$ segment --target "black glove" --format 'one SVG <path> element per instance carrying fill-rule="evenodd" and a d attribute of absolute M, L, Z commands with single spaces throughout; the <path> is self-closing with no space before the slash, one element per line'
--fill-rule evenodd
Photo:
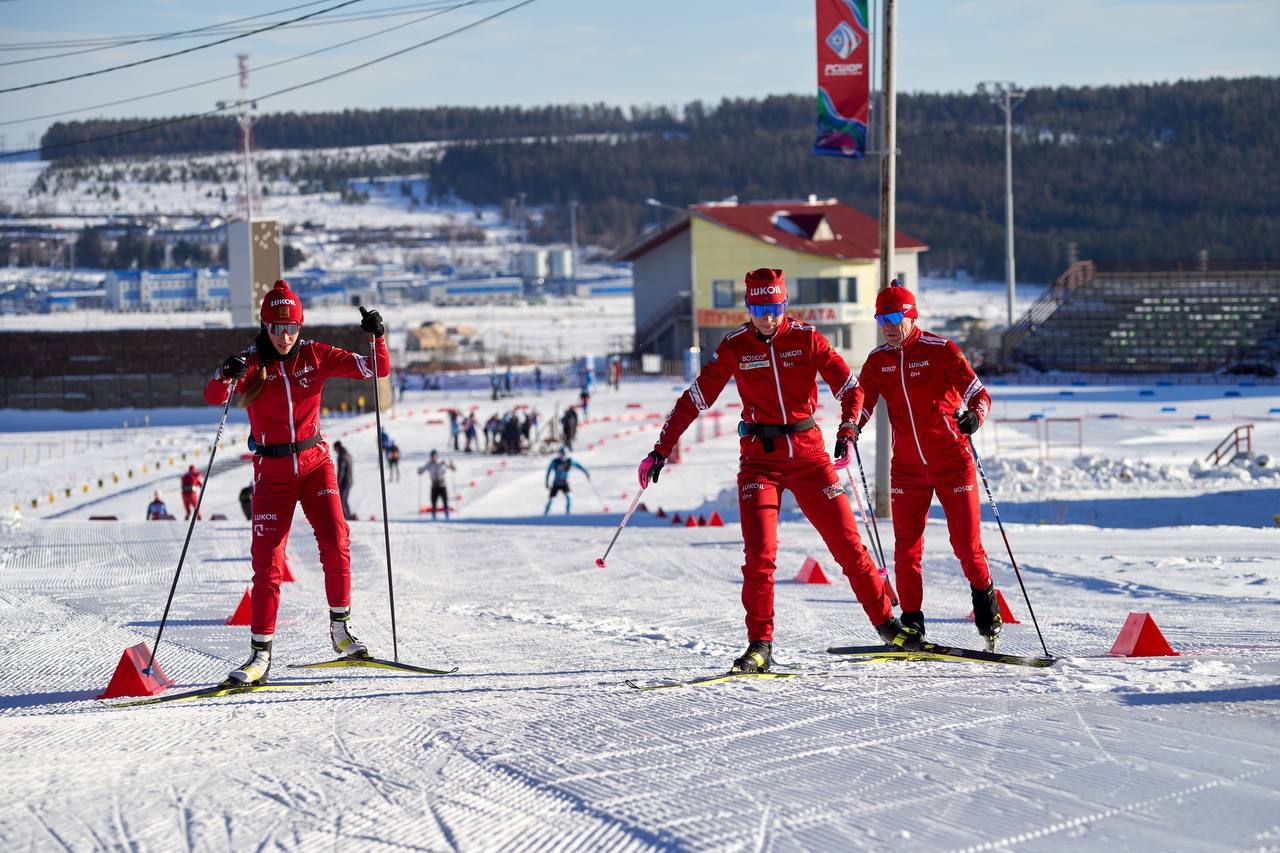
<path fill-rule="evenodd" d="M 386 328 L 380 313 L 376 310 L 369 311 L 360 305 L 360 309 L 362 316 L 361 327 L 364 331 L 377 337 L 381 337 L 385 334 Z"/>
<path fill-rule="evenodd" d="M 247 371 L 247 360 L 240 354 L 229 356 L 221 366 L 221 376 L 225 379 L 238 379 L 244 375 Z"/>
<path fill-rule="evenodd" d="M 841 423 L 836 435 L 836 439 L 834 453 L 834 458 L 838 461 L 844 459 L 848 454 L 848 445 L 850 441 L 857 442 L 860 435 L 860 429 L 854 421 L 846 421 Z"/>
<path fill-rule="evenodd" d="M 650 452 L 640 464 L 638 471 L 639 480 L 641 488 L 645 488 L 650 482 L 654 483 L 658 481 L 660 473 L 666 461 L 666 457 L 655 450 Z"/>
<path fill-rule="evenodd" d="M 981 424 L 979 417 L 975 411 L 965 409 L 962 413 L 958 410 L 953 416 L 957 422 L 957 427 L 962 434 L 967 435 L 971 435 L 977 431 Z"/>

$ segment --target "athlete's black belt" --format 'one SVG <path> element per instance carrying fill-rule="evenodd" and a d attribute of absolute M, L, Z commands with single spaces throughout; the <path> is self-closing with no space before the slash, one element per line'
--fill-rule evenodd
<path fill-rule="evenodd" d="M 304 441 L 282 444 L 268 445 L 258 444 L 251 436 L 248 442 L 250 450 L 258 456 L 269 457 L 283 457 L 293 455 L 301 452 L 320 443 L 323 439 L 322 435 L 318 433 Z"/>
<path fill-rule="evenodd" d="M 794 423 L 788 424 L 767 424 L 753 423 L 744 421 L 739 423 L 738 432 L 741 437 L 752 436 L 760 438 L 762 446 L 766 453 L 772 453 L 774 449 L 774 439 L 809 430 L 816 427 L 815 419 L 811 416 Z"/>

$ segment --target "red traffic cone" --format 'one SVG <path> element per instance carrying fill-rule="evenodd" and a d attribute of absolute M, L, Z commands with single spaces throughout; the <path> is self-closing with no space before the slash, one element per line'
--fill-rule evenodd
<path fill-rule="evenodd" d="M 1149 612 L 1130 612 L 1116 640 L 1108 654 L 1114 656 L 1138 657 L 1155 656 L 1178 656 L 1179 653 L 1173 650 L 1151 616 Z"/>
<path fill-rule="evenodd" d="M 281 581 L 285 583 L 291 583 L 296 581 L 296 579 L 292 573 L 286 561 L 282 564 Z"/>
<path fill-rule="evenodd" d="M 656 518 L 666 518 L 667 515 L 662 507 L 660 506 L 656 514 Z"/>
<path fill-rule="evenodd" d="M 697 523 L 699 527 L 703 527 L 707 526 L 707 520 L 705 515 L 699 515 Z"/>
<path fill-rule="evenodd" d="M 827 584 L 831 583 L 823 571 L 819 563 L 811 556 L 807 556 L 800 571 L 794 579 L 796 583 L 817 584 Z"/>
<path fill-rule="evenodd" d="M 250 589 L 246 588 L 240 602 L 235 611 L 228 619 L 225 624 L 232 626 L 251 626 L 251 600 Z"/>
<path fill-rule="evenodd" d="M 713 512 L 707 522 L 707 526 L 714 527 L 723 527 L 724 523 L 718 511 L 713 511 Z"/>
<path fill-rule="evenodd" d="M 686 521 L 685 527 L 697 527 L 698 523 L 694 516 L 690 515 Z"/>
<path fill-rule="evenodd" d="M 477 484 L 477 481 L 474 480 L 471 480 L 468 487 L 475 488 Z"/>
<path fill-rule="evenodd" d="M 682 520 L 679 513 L 677 512 L 672 515 L 672 524 L 678 525 L 682 524 Z"/>
<path fill-rule="evenodd" d="M 165 675 L 157 662 L 153 663 L 149 674 L 145 669 L 151 658 L 151 653 L 146 643 L 140 643 L 134 646 L 126 648 L 105 690 L 97 699 L 138 696 L 152 696 L 164 691 L 175 683 Z"/>
<path fill-rule="evenodd" d="M 1022 624 L 1014 615 L 1008 605 L 1001 591 L 997 589 L 996 595 L 1002 623 L 1005 624 Z M 967 617 L 967 621 L 975 621 L 975 613 L 971 610 Z"/>

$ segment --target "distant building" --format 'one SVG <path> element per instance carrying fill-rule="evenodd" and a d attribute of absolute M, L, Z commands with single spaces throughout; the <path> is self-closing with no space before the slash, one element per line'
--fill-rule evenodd
<path fill-rule="evenodd" d="M 173 269 L 109 271 L 104 282 L 106 304 L 111 310 L 128 311 L 217 310 L 230 308 L 230 280 L 226 269 L 184 269 Z"/>
<path fill-rule="evenodd" d="M 725 335 L 746 320 L 743 277 L 749 270 L 761 267 L 782 268 L 788 283 L 790 317 L 814 324 L 851 363 L 859 363 L 879 342 L 873 318 L 873 306 L 879 278 L 879 237 L 877 220 L 833 199 L 819 200 L 811 195 L 807 201 L 777 201 L 750 203 L 716 203 L 691 205 L 685 218 L 641 240 L 618 256 L 633 265 L 636 351 L 678 360 L 690 344 L 690 327 L 695 321 L 702 360 L 708 359 Z M 923 242 L 900 232 L 896 234 L 894 271 L 910 287 L 918 286 L 918 255 L 928 248 Z"/>

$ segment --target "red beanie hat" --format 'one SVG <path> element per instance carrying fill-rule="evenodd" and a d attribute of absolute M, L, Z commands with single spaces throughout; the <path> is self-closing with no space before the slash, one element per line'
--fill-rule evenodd
<path fill-rule="evenodd" d="M 898 283 L 898 279 L 894 279 L 890 287 L 879 292 L 876 301 L 876 314 L 879 315 L 901 311 L 905 317 L 918 318 L 916 299 L 912 292 Z"/>
<path fill-rule="evenodd" d="M 747 273 L 745 277 L 746 292 L 745 301 L 747 305 L 768 305 L 788 302 L 784 275 L 781 269 L 761 268 Z"/>
<path fill-rule="evenodd" d="M 286 280 L 281 279 L 275 282 L 273 288 L 263 299 L 260 315 L 262 323 L 303 323 L 303 308 L 299 297 L 290 288 Z"/>

